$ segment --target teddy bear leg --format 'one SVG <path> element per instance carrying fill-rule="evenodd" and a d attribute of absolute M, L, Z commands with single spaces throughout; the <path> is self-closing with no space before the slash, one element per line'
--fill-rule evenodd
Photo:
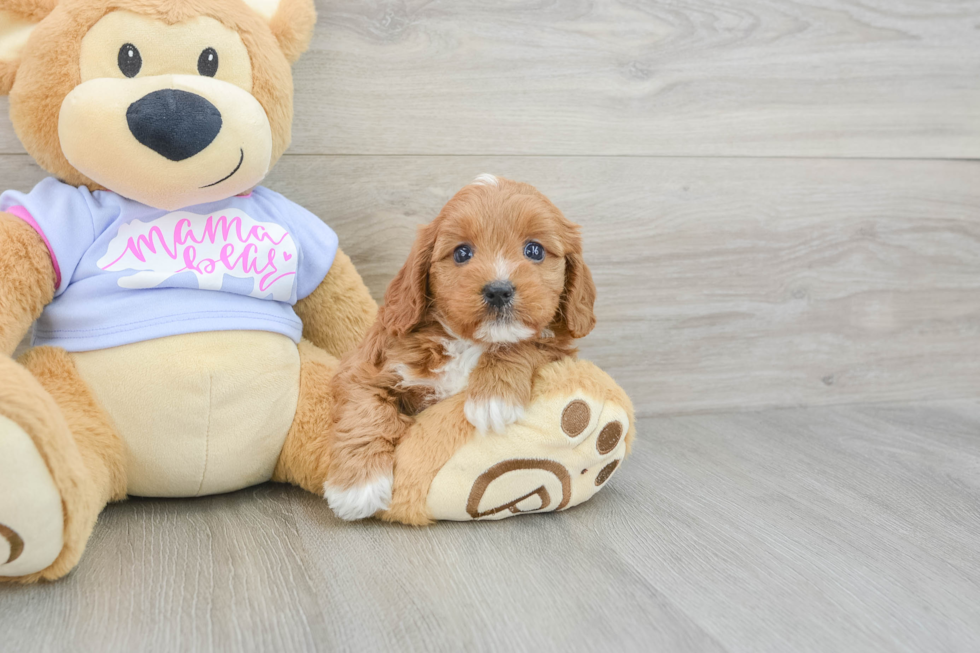
<path fill-rule="evenodd" d="M 27 352 L 18 364 L 9 358 L 0 358 L 0 563 L 0 581 L 29 582 L 57 579 L 67 574 L 78 562 L 98 516 L 106 503 L 125 497 L 124 447 L 107 414 L 103 411 L 79 375 L 66 351 L 44 346 Z"/>
<path fill-rule="evenodd" d="M 462 397 L 453 397 L 425 411 L 397 448 L 392 506 L 382 517 L 387 520 L 420 525 L 436 520 L 500 519 L 518 514 L 562 510 L 588 500 L 604 486 L 627 454 L 635 433 L 633 409 L 628 397 L 607 374 L 591 363 L 568 359 L 542 367 L 535 375 L 531 400 L 524 417 L 501 434 L 478 435 L 464 417 Z"/>
<path fill-rule="evenodd" d="M 330 453 L 333 442 L 333 404 L 331 381 L 339 365 L 338 360 L 306 339 L 298 345 L 300 356 L 300 389 L 296 412 L 271 480 L 278 482 L 290 483 L 322 497 L 330 459 Z"/>

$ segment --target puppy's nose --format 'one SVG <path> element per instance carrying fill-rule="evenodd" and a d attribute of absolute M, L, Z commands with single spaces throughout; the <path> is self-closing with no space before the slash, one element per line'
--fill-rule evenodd
<path fill-rule="evenodd" d="M 129 106 L 126 114 L 130 131 L 139 142 L 172 161 L 181 161 L 191 157 L 203 150 L 214 141 L 222 127 L 222 118 L 219 110 L 206 99 L 193 93 L 174 89 L 164 89 L 150 93 Z"/>
<path fill-rule="evenodd" d="M 506 281 L 494 281 L 484 286 L 482 290 L 484 299 L 488 305 L 496 309 L 500 309 L 510 305 L 512 303 L 515 290 L 513 283 Z"/>

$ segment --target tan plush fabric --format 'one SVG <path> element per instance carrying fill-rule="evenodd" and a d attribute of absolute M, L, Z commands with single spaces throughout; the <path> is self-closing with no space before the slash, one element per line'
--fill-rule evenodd
<path fill-rule="evenodd" d="M 89 0 L 62 0 L 47 14 L 47 3 L 25 2 L 10 9 L 35 20 L 45 17 L 34 30 L 18 61 L 0 65 L 0 92 L 10 92 L 12 121 L 20 139 L 27 150 L 43 168 L 67 183 L 101 189 L 100 185 L 74 168 L 62 152 L 58 131 L 59 117 L 63 100 L 81 81 L 79 65 L 81 42 L 86 33 L 109 11 L 117 9 L 129 10 L 173 25 L 202 16 L 210 17 L 240 34 L 252 64 L 252 92 L 267 114 L 272 133 L 271 168 L 289 145 L 291 134 L 293 89 L 290 65 L 307 46 L 312 32 L 315 13 L 311 0 L 283 0 L 271 20 L 267 20 L 240 0 L 181 0 L 176 2 L 153 0 L 113 0 L 109 2 L 93 2 Z"/>
<path fill-rule="evenodd" d="M 33 21 L 38 21 L 45 16 L 58 4 L 59 0 L 5 0 L 4 8 L 12 13 Z"/>
<path fill-rule="evenodd" d="M 68 353 L 57 347 L 37 347 L 26 352 L 19 361 L 33 376 L 55 403 L 65 419 L 69 432 L 77 447 L 87 476 L 93 487 L 94 494 L 84 512 L 94 511 L 96 515 L 109 502 L 121 500 L 126 496 L 126 474 L 124 464 L 124 444 L 120 438 L 115 424 L 91 388 L 85 381 Z M 69 503 L 75 497 L 67 497 Z"/>
<path fill-rule="evenodd" d="M 50 0 L 45 2 L 30 0 L 7 0 L 0 9 L 0 95 L 8 94 L 13 85 L 17 69 L 20 63 L 23 50 L 37 22 L 50 11 L 56 0 Z"/>
<path fill-rule="evenodd" d="M 306 50 L 312 38 L 317 17 L 314 2 L 310 0 L 279 0 L 275 11 L 270 21 L 270 28 L 278 41 L 285 55 L 291 63 L 295 63 Z"/>
<path fill-rule="evenodd" d="M 313 344 L 335 357 L 339 358 L 359 344 L 376 318 L 378 308 L 350 259 L 343 251 L 338 250 L 332 266 L 323 282 L 308 296 L 296 304 L 295 311 L 303 322 L 303 336 Z"/>
<path fill-rule="evenodd" d="M 65 96 L 58 117 L 58 133 L 61 151 L 70 164 L 85 176 L 123 196 L 161 209 L 176 210 L 193 205 L 219 201 L 258 186 L 269 170 L 273 146 L 272 129 L 263 106 L 253 94 L 252 60 L 240 34 L 211 17 L 199 16 L 172 26 L 156 18 L 120 9 L 103 16 L 80 41 L 79 83 Z M 127 117 L 129 108 L 144 97 L 165 90 L 190 94 L 206 101 L 221 114 L 221 129 L 205 149 L 189 159 L 172 161 L 133 138 Z M 138 43 L 142 64 L 137 78 L 126 78 L 117 66 L 120 43 Z M 199 74 L 197 67 L 199 54 L 207 47 L 215 48 L 220 63 L 213 78 Z"/>
<path fill-rule="evenodd" d="M 51 580 L 64 576 L 77 564 L 100 512 L 109 501 L 119 500 L 125 496 L 125 479 L 122 464 L 122 445 L 109 418 L 95 400 L 66 353 L 57 348 L 43 347 L 27 352 L 18 363 L 0 356 L 0 414 L 16 424 L 29 436 L 45 464 L 61 497 L 64 523 L 63 546 L 56 560 L 43 571 L 13 578 L 17 582 L 33 582 L 44 579 Z M 7 524 L 16 531 L 17 525 Z"/>
<path fill-rule="evenodd" d="M 588 500 L 605 484 L 628 452 L 635 433 L 633 409 L 630 400 L 608 375 L 591 363 L 568 359 L 542 367 L 535 376 L 532 398 L 524 419 L 501 434 L 477 435 L 462 415 L 462 398 L 453 397 L 423 412 L 402 444 L 396 450 L 395 482 L 392 506 L 384 519 L 422 525 L 434 520 L 498 519 L 526 512 L 565 509 Z M 578 414 L 575 420 L 567 419 L 569 412 Z"/>
<path fill-rule="evenodd" d="M 0 355 L 10 356 L 26 334 L 31 324 L 41 313 L 45 305 L 51 301 L 54 291 L 55 275 L 49 252 L 42 239 L 32 227 L 17 217 L 0 212 L 0 313 Z"/>
<path fill-rule="evenodd" d="M 294 418 L 276 467 L 273 480 L 297 485 L 316 494 L 321 494 L 328 468 L 332 443 L 333 413 L 333 402 L 331 382 L 338 365 L 337 359 L 304 339 L 299 345 L 300 367 L 299 399 Z"/>
<path fill-rule="evenodd" d="M 77 368 L 113 419 L 125 444 L 129 495 L 171 497 L 198 496 L 232 491 L 270 480 L 296 410 L 299 387 L 300 363 L 296 345 L 286 336 L 266 332 L 238 331 L 186 334 L 103 350 L 71 354 Z"/>
<path fill-rule="evenodd" d="M 26 43 L 34 26 L 35 22 L 14 12 L 4 9 L 0 9 L 0 61 L 13 62 L 19 60 L 21 50 Z"/>
<path fill-rule="evenodd" d="M 0 576 L 22 576 L 43 571 L 54 562 L 62 550 L 64 526 L 61 497 L 44 461 L 29 435 L 13 421 L 0 415 L 0 475 L 0 494 L 5 498 L 0 505 Z"/>

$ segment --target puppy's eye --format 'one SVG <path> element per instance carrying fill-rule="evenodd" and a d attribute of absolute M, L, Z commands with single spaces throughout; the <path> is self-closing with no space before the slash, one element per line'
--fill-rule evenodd
<path fill-rule="evenodd" d="M 524 255 L 529 259 L 536 262 L 542 261 L 545 257 L 545 249 L 539 242 L 531 241 L 525 245 L 524 251 Z"/>
<path fill-rule="evenodd" d="M 468 245 L 463 244 L 456 247 L 453 253 L 453 259 L 458 264 L 464 264 L 470 260 L 473 256 L 473 249 Z"/>
<path fill-rule="evenodd" d="M 217 51 L 213 48 L 209 47 L 202 51 L 199 57 L 198 64 L 198 71 L 203 76 L 214 77 L 218 71 L 219 61 Z"/>
<path fill-rule="evenodd" d="M 120 48 L 117 58 L 117 63 L 120 70 L 127 78 L 135 77 L 139 72 L 142 66 L 142 59 L 139 51 L 134 45 L 127 43 Z"/>

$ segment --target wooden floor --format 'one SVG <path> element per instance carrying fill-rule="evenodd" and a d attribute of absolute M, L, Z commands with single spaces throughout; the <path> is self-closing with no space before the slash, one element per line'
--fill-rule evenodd
<path fill-rule="evenodd" d="M 907 406 L 884 404 L 642 419 L 635 456 L 595 500 L 564 513 L 473 524 L 442 523 L 427 529 L 337 522 L 318 498 L 293 488 L 269 485 L 230 495 L 192 501 L 133 500 L 108 509 L 79 568 L 62 583 L 38 587 L 0 587 L 0 640 L 3 651 L 674 651 L 679 652 L 980 651 L 980 401 Z"/>
<path fill-rule="evenodd" d="M 534 183 L 584 230 L 586 259 L 597 280 L 599 324 L 581 349 L 629 390 L 641 419 L 636 454 L 593 501 L 566 513 L 418 530 L 376 523 L 338 524 L 319 498 L 277 485 L 198 501 L 132 501 L 107 510 L 76 573 L 59 584 L 32 588 L 0 587 L 0 650 L 405 651 L 909 651 L 980 652 L 980 0 L 512 0 L 322 0 L 312 49 L 296 67 L 295 142 L 266 182 L 332 225 L 377 298 L 404 260 L 416 225 L 429 221 L 458 188 L 485 171 Z M 0 186 L 27 191 L 45 175 L 24 152 L 8 122 L 0 117 Z"/>

